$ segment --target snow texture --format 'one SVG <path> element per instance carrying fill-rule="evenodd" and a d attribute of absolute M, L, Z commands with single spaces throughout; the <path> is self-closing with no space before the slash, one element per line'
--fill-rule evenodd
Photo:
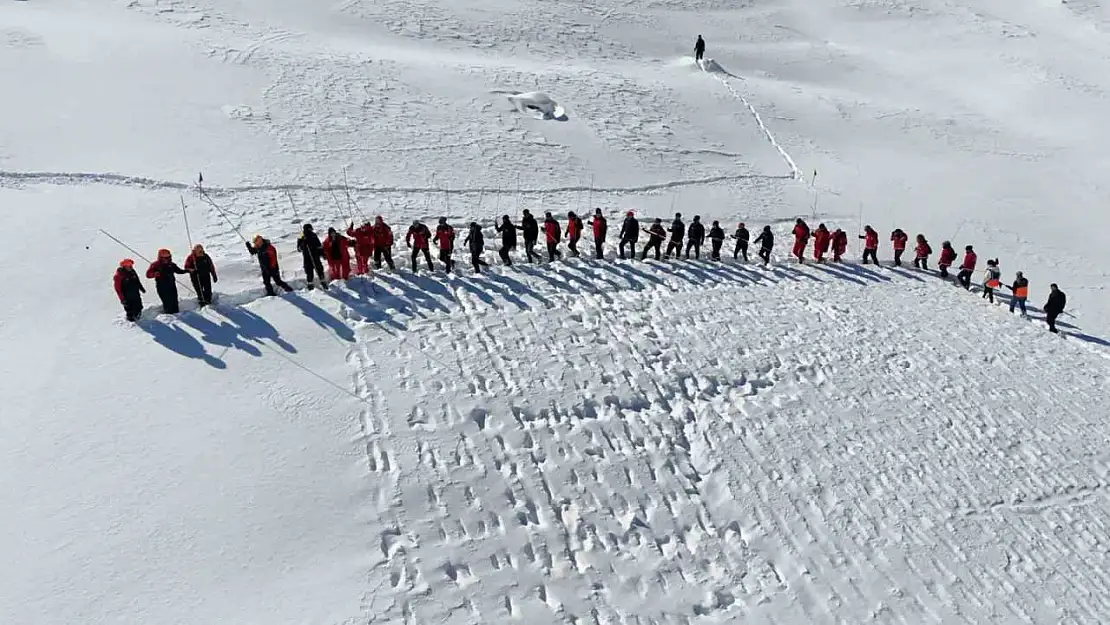
<path fill-rule="evenodd" d="M 517 3 L 498 1 L 131 0 L 111 2 L 0 2 L 0 64 L 7 86 L 0 110 L 0 198 L 6 297 L 0 317 L 2 415 L 0 623 L 398 623 L 697 625 L 703 623 L 1096 623 L 1110 615 L 1108 412 L 1110 385 L 1109 213 L 1102 209 L 1110 44 L 1106 11 L 1095 1 L 804 0 Z M 302 223 L 340 227 L 381 213 L 402 233 L 412 219 L 483 223 L 493 263 L 497 216 L 601 208 L 610 219 L 609 258 L 501 266 L 474 277 L 457 251 L 460 275 L 409 271 L 405 246 L 396 245 L 398 269 L 308 292 L 294 241 Z M 1030 321 L 926 272 L 856 265 L 855 235 L 865 223 L 974 247 L 1032 280 Z M 612 258 L 620 214 L 633 207 L 642 221 L 674 214 L 775 229 L 780 241 L 772 267 L 702 260 L 633 263 Z M 192 242 L 203 242 L 219 269 L 217 305 L 199 311 L 182 285 L 183 314 L 162 316 L 150 280 L 142 321 L 127 325 L 110 285 L 117 262 L 170 247 L 180 263 Z M 847 230 L 853 245 L 847 265 L 786 264 L 787 233 L 796 216 Z M 297 292 L 267 299 L 239 234 L 270 237 Z M 1070 297 L 1060 337 L 1046 333 L 1040 308 L 1053 281 Z M 709 44 L 701 65 L 688 56 L 699 32 Z"/>

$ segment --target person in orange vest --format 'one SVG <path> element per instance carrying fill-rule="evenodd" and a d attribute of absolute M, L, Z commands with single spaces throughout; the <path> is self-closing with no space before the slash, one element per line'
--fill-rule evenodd
<path fill-rule="evenodd" d="M 969 245 L 965 247 L 965 255 L 960 267 L 960 271 L 957 275 L 957 280 L 966 290 L 970 290 L 971 278 L 977 263 L 977 255 L 974 251 L 973 246 Z"/>
<path fill-rule="evenodd" d="M 1001 272 L 998 266 L 998 259 L 987 260 L 987 267 L 984 274 L 983 293 L 982 297 L 989 300 L 993 305 L 994 301 L 993 293 L 995 289 L 1001 287 Z"/>
<path fill-rule="evenodd" d="M 561 258 L 561 254 L 558 249 L 558 245 L 560 240 L 560 228 L 558 223 L 549 211 L 545 215 L 543 227 L 546 240 L 549 259 L 549 262 L 554 262 L 557 258 Z"/>
<path fill-rule="evenodd" d="M 901 266 L 901 258 L 906 248 L 908 241 L 908 236 L 902 229 L 896 229 L 892 232 L 891 237 L 892 245 L 894 253 L 894 266 Z"/>
<path fill-rule="evenodd" d="M 876 265 L 880 265 L 877 259 L 878 239 L 878 234 L 869 224 L 865 228 L 865 233 L 858 238 L 864 240 L 864 250 L 861 259 L 863 264 L 868 264 L 868 258 L 872 259 Z"/>
<path fill-rule="evenodd" d="M 352 221 L 347 229 L 347 236 L 354 240 L 353 246 L 355 250 L 356 266 L 355 271 L 356 275 L 366 275 L 369 271 L 369 265 L 370 259 L 374 253 L 374 235 L 373 226 L 369 223 L 365 223 L 361 225 L 356 229 Z"/>
<path fill-rule="evenodd" d="M 841 263 L 843 254 L 846 252 L 848 239 L 846 233 L 842 229 L 838 228 L 833 232 L 831 241 L 833 254 L 833 262 L 837 263 Z"/>
<path fill-rule="evenodd" d="M 1026 303 L 1028 296 L 1028 280 L 1024 277 L 1022 272 L 1016 272 L 1016 278 L 1012 284 L 1006 287 L 1012 291 L 1012 295 L 1008 312 L 1013 313 L 1016 307 L 1020 307 L 1022 316 L 1028 318 L 1028 314 L 1026 308 Z"/>
<path fill-rule="evenodd" d="M 804 262 L 804 252 L 810 237 L 810 230 L 807 224 L 800 218 L 798 218 L 792 232 L 795 238 L 794 245 L 792 251 L 792 255 L 796 257 L 799 263 Z"/>
<path fill-rule="evenodd" d="M 819 263 L 824 263 L 824 255 L 828 252 L 832 236 L 825 225 L 822 222 L 814 233 L 814 260 Z"/>
<path fill-rule="evenodd" d="M 916 241 L 914 265 L 917 269 L 928 270 L 927 264 L 929 255 L 933 252 L 923 233 L 916 236 Z"/>
<path fill-rule="evenodd" d="M 957 257 L 957 254 L 949 241 L 944 241 L 942 244 L 942 249 L 938 261 L 938 266 L 941 278 L 947 278 L 949 275 L 947 270 L 955 261 Z"/>

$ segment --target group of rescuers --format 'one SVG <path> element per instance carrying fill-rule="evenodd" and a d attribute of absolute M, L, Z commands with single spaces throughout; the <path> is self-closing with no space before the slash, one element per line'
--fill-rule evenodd
<path fill-rule="evenodd" d="M 304 224 L 296 246 L 302 256 L 309 289 L 317 282 L 326 289 L 328 280 L 347 280 L 352 274 L 350 250 L 354 250 L 354 275 L 368 274 L 372 259 L 375 267 L 395 269 L 392 252 L 395 234 L 381 215 L 372 222 L 347 226 L 346 236 L 332 227 L 321 240 L 311 224 Z M 645 229 L 631 210 L 627 212 L 619 234 L 619 258 L 635 257 L 641 232 L 647 236 L 639 258 L 644 261 L 652 251 L 655 259 L 682 255 L 700 258 L 701 246 L 709 239 L 711 260 L 719 261 L 726 234 L 717 220 L 707 229 L 697 215 L 687 227 L 679 212 L 667 229 L 658 217 Z M 570 211 L 564 228 L 549 211 L 541 223 L 526 209 L 518 225 L 506 214 L 494 227 L 501 238 L 500 257 L 505 265 L 512 265 L 511 252 L 518 247 L 518 230 L 522 238 L 526 258 L 531 263 L 542 257 L 535 249 L 542 232 L 549 262 L 562 258 L 559 246 L 565 235 L 570 256 L 579 257 L 578 245 L 587 227 L 582 218 Z M 182 266 L 176 264 L 169 249 L 161 249 L 145 274 L 154 281 L 165 314 L 179 313 L 176 275 L 188 274 L 201 306 L 212 304 L 212 284 L 218 280 L 214 262 L 201 245 L 195 245 Z M 434 269 L 430 248 L 434 242 L 445 270 L 451 273 L 457 231 L 441 216 L 434 232 L 419 220 L 414 220 L 404 239 L 411 252 L 411 269 L 417 273 L 421 255 L 430 271 Z M 813 232 L 803 219 L 797 219 L 793 231 L 794 242 L 791 255 L 803 263 L 808 242 L 813 241 L 812 258 L 822 264 L 831 250 L 833 263 L 841 263 L 848 244 L 848 235 L 840 228 L 830 232 L 822 222 Z M 115 290 L 130 322 L 141 316 L 143 287 L 131 258 L 122 259 L 114 277 Z M 983 297 L 994 303 L 994 291 L 1003 286 L 1011 291 L 1010 312 L 1018 308 L 1025 317 L 1029 283 L 1020 271 L 1011 284 L 1003 285 L 997 259 L 987 261 L 982 281 Z M 277 249 L 265 238 L 258 234 L 245 246 L 251 255 L 257 256 L 266 293 L 273 296 L 275 285 L 287 291 L 293 290 L 281 277 Z M 769 263 L 775 237 L 769 225 L 752 241 L 744 222 L 729 236 L 736 241 L 731 255 L 748 263 L 748 245 L 759 246 L 758 255 L 764 267 Z M 471 221 L 464 239 L 475 274 L 484 266 L 485 238 L 480 224 Z M 609 223 L 598 207 L 590 221 L 596 259 L 603 259 Z M 1050 332 L 1058 332 L 1054 323 L 1065 307 L 1066 295 L 1053 283 L 1044 310 Z M 956 282 L 969 291 L 978 260 L 972 245 L 967 245 L 956 275 Z M 879 234 L 868 224 L 858 238 L 863 240 L 862 264 L 878 264 Z M 916 234 L 913 266 L 927 272 L 932 249 L 924 234 Z M 939 276 L 946 279 L 958 256 L 950 241 L 943 241 L 938 261 Z M 900 266 L 910 238 L 899 228 L 890 235 L 895 267 Z M 323 262 L 329 266 L 326 277 Z"/>

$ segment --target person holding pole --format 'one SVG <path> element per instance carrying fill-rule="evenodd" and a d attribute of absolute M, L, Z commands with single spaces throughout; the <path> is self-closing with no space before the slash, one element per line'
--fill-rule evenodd
<path fill-rule="evenodd" d="M 155 280 L 156 290 L 162 302 L 164 314 L 176 314 L 180 312 L 176 279 L 175 275 L 184 274 L 191 272 L 181 268 L 173 261 L 171 251 L 164 248 L 159 250 L 156 260 L 151 263 L 146 273 L 147 278 Z"/>
<path fill-rule="evenodd" d="M 192 247 L 192 251 L 185 261 L 184 270 L 189 271 L 193 288 L 198 298 L 198 306 L 203 307 L 212 304 L 213 300 L 212 284 L 219 281 L 211 257 L 207 255 L 202 245 L 198 244 Z"/>
<path fill-rule="evenodd" d="M 267 295 L 275 296 L 274 283 L 288 293 L 294 291 L 288 284 L 281 279 L 277 251 L 269 241 L 260 235 L 255 235 L 252 242 L 244 243 L 250 254 L 258 257 L 260 269 Z"/>
<path fill-rule="evenodd" d="M 145 293 L 145 289 L 134 267 L 134 260 L 126 258 L 121 260 L 113 278 L 115 291 L 124 309 L 127 321 L 134 322 L 139 319 L 143 309 L 142 294 Z"/>

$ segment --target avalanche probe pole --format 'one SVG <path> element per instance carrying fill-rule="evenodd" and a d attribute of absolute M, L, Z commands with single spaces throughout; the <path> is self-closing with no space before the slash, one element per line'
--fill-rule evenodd
<path fill-rule="evenodd" d="M 190 228 L 187 215 L 187 211 L 185 202 L 181 194 L 180 199 L 184 222 L 185 227 L 190 250 L 194 249 L 193 248 L 193 242 L 191 236 Z"/>
<path fill-rule="evenodd" d="M 812 220 L 815 221 L 817 220 L 818 197 L 818 191 L 815 185 L 818 173 L 815 168 L 811 184 L 811 189 L 813 193 L 812 216 Z"/>
<path fill-rule="evenodd" d="M 98 229 L 98 231 L 129 251 L 136 256 L 149 263 L 154 264 L 151 260 L 140 253 L 136 250 L 108 232 L 102 229 Z M 195 294 L 199 296 L 191 285 L 185 283 L 175 276 L 175 281 L 183 286 L 187 288 Z"/>
<path fill-rule="evenodd" d="M 210 205 L 218 211 L 220 215 L 224 218 L 232 229 L 241 239 L 245 243 L 250 243 L 230 219 L 224 210 L 217 204 L 213 201 L 203 189 L 203 177 L 201 173 L 198 177 L 198 189 L 203 199 Z"/>

